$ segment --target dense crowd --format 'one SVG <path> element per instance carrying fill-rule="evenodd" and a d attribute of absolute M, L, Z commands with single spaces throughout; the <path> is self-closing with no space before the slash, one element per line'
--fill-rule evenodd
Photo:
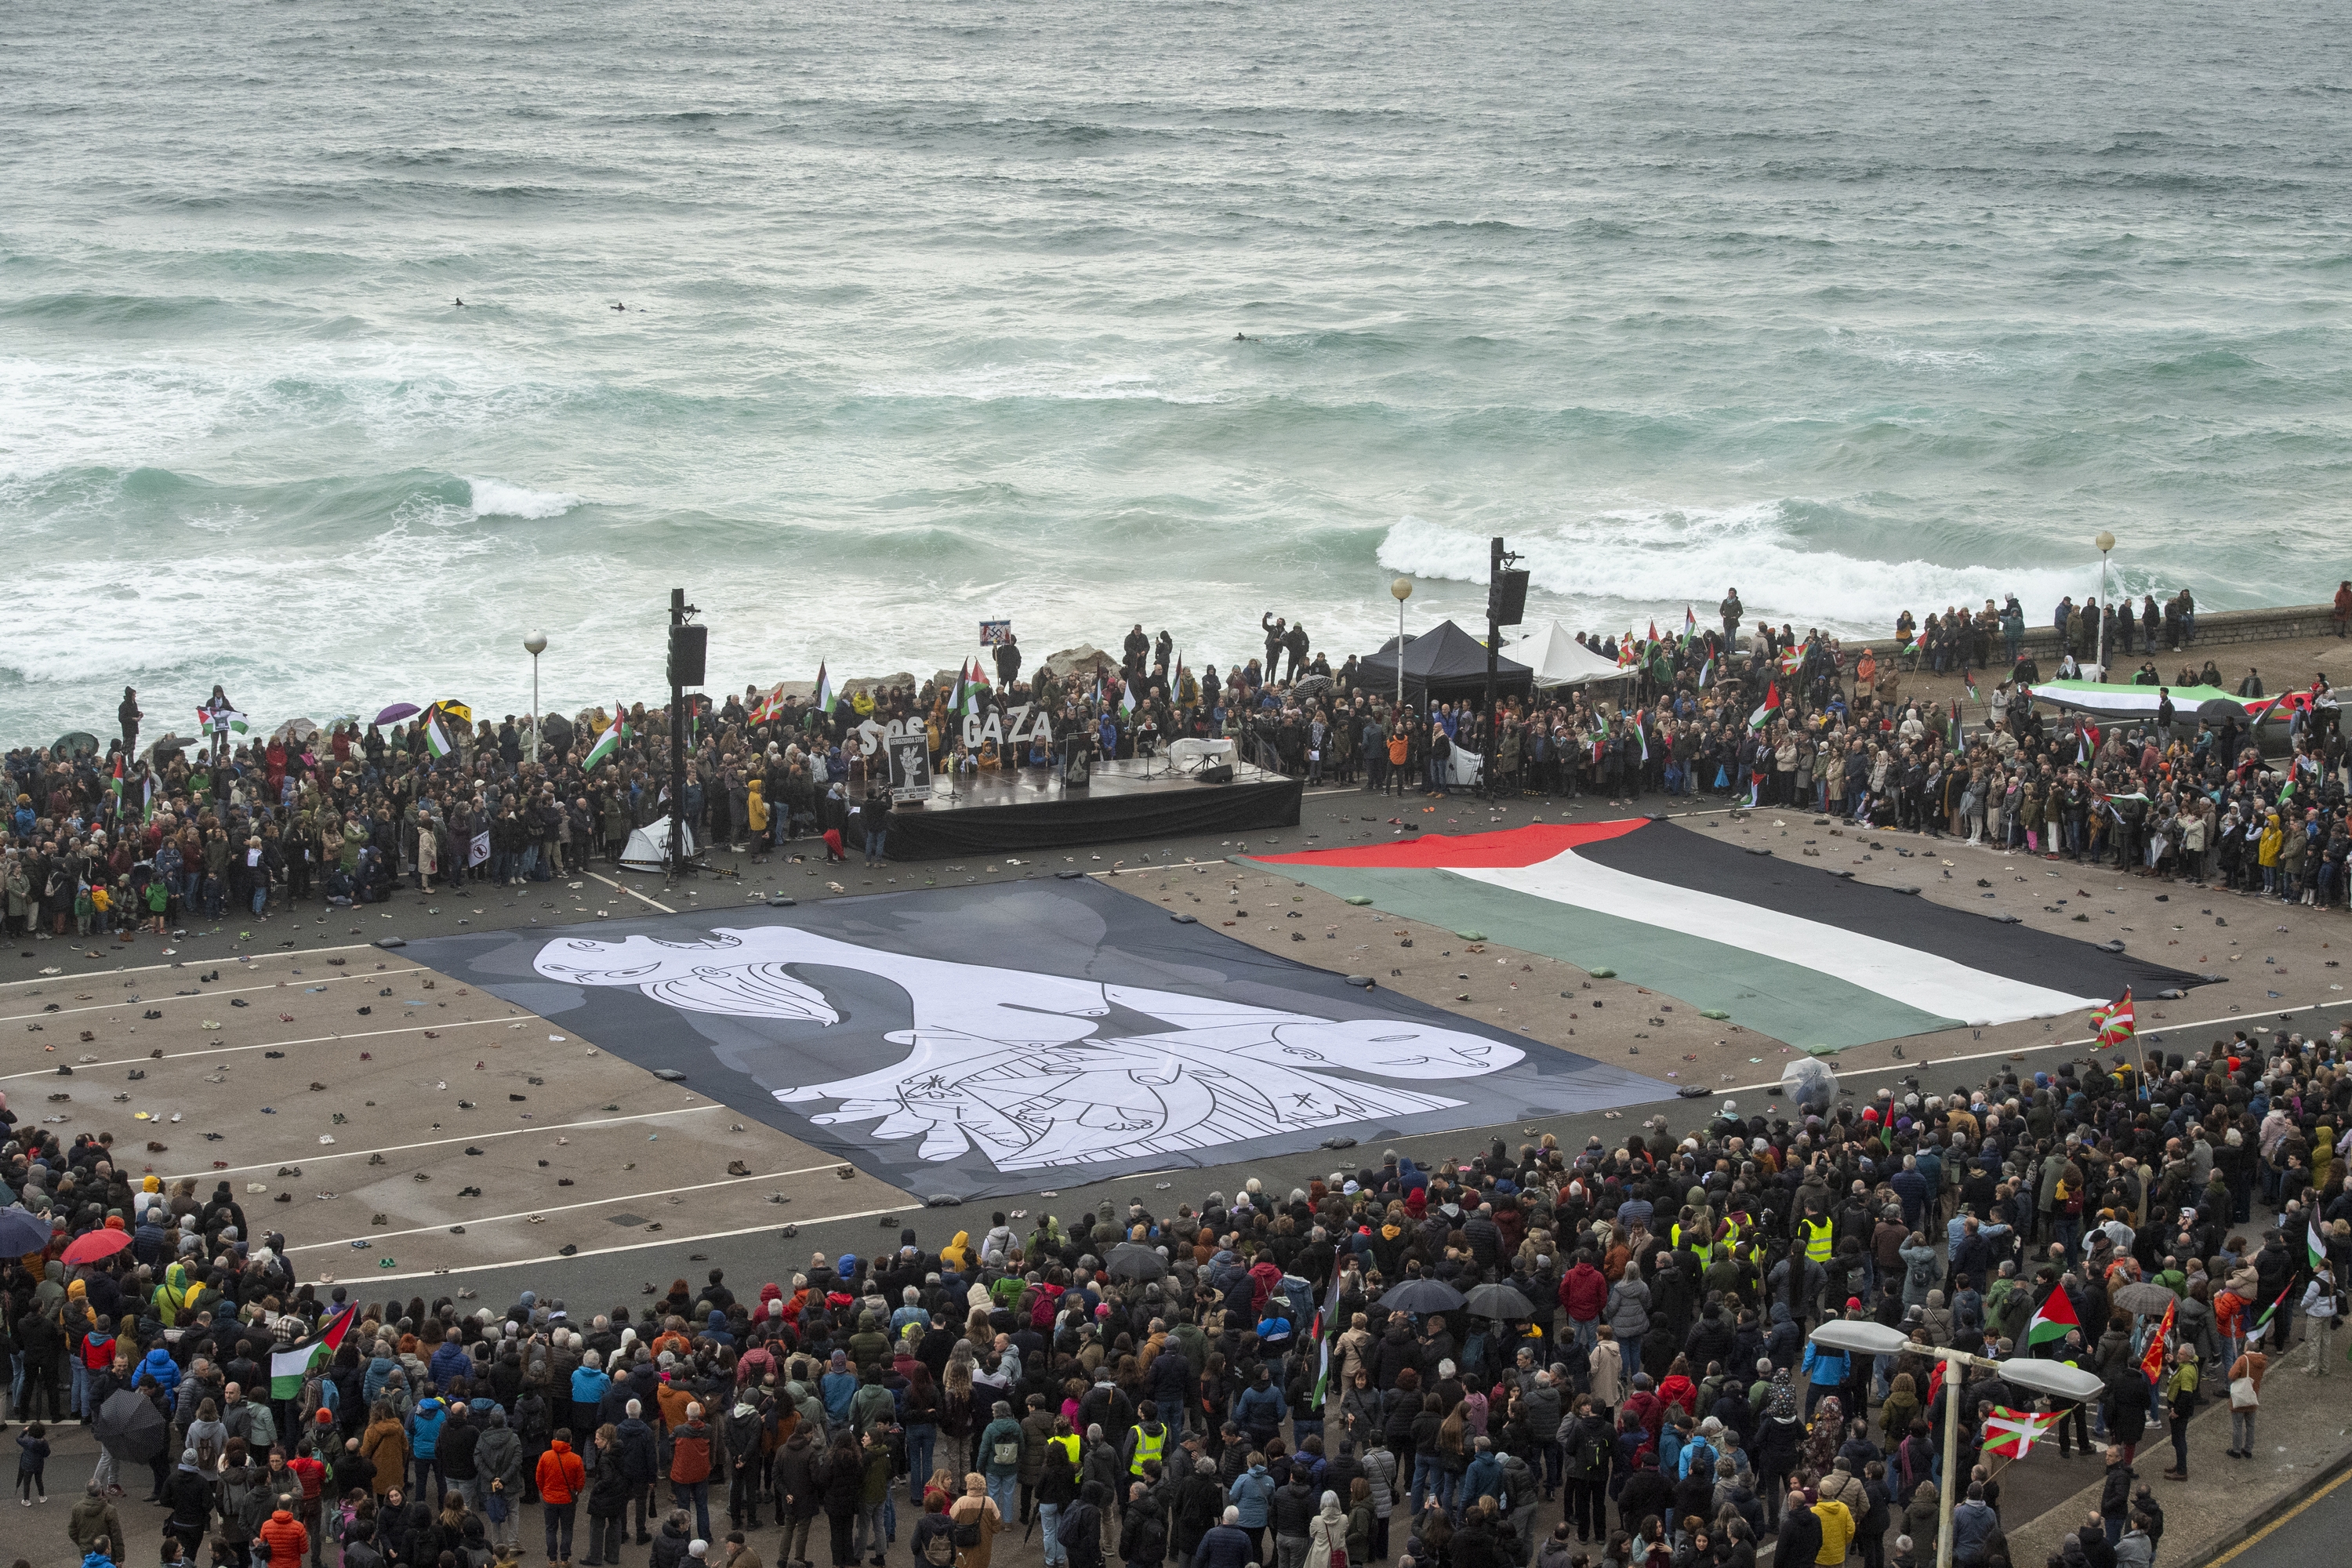
<path fill-rule="evenodd" d="M 1264 658 L 1190 668 L 1168 635 L 1132 627 L 1117 656 L 1030 668 L 1010 634 L 961 673 L 917 683 L 855 684 L 826 705 L 781 688 L 690 700 L 682 815 L 698 845 L 884 859 L 894 810 L 887 738 L 920 733 L 934 773 L 961 780 L 1066 767 L 1074 751 L 1097 758 L 1151 757 L 1178 739 L 1234 740 L 1254 761 L 1310 780 L 1402 794 L 1478 787 L 1547 798 L 1709 795 L 2085 858 L 2335 906 L 2347 896 L 2345 774 L 2335 698 L 2321 680 L 2266 731 L 2267 748 L 2235 720 L 2097 726 L 2068 715 L 2051 722 L 2024 695 L 2042 676 L 2033 658 L 2014 658 L 1981 708 L 1904 696 L 1909 668 L 1983 668 L 1997 636 L 2013 656 L 2023 627 L 2018 605 L 1932 615 L 1885 660 L 1821 632 L 1760 623 L 1746 633 L 1736 591 L 1720 605 L 1719 623 L 1658 638 L 1579 637 L 1625 672 L 1619 680 L 1511 692 L 1497 704 L 1491 743 L 1476 691 L 1433 692 L 1412 702 L 1366 685 L 1353 656 L 1335 671 L 1299 626 L 1267 616 Z M 618 859 L 635 831 L 672 816 L 669 714 L 645 708 L 492 721 L 451 703 L 390 725 L 350 721 L 139 746 L 143 711 L 128 688 L 105 749 L 18 748 L 2 759 L 15 802 L 0 858 L 0 894 L 12 934 L 127 942 L 200 921 L 383 901 L 399 892 L 577 876 L 593 859 Z M 2160 638 L 2194 635 L 2194 607 L 2185 590 L 2150 623 Z M 2220 684 L 2210 660 L 2173 685 Z M 2109 654 L 2132 647 L 2113 605 Z M 202 710 L 226 718 L 235 706 L 218 686 Z"/>
<path fill-rule="evenodd" d="M 159 1510 L 165 1563 L 478 1568 L 541 1544 L 551 1564 L 811 1563 L 985 1568 L 1015 1530 L 1057 1568 L 1238 1568 L 1748 1566 L 1768 1539 L 1780 1564 L 1926 1562 L 1937 1531 L 1947 1404 L 1958 1400 L 1956 1560 L 1967 1568 L 2009 1564 L 2000 1460 L 1983 1451 L 1993 1413 L 2034 1404 L 1995 1366 L 1938 1378 L 1928 1348 L 2060 1357 L 2100 1374 L 2105 1395 L 2057 1424 L 2059 1459 L 2105 1443 L 2102 1512 L 2052 1563 L 2145 1565 L 2163 1532 L 2163 1503 L 2136 1467 L 2161 1426 L 2180 1477 L 2200 1405 L 2230 1400 L 2232 1456 L 2252 1450 L 2261 1380 L 2301 1335 L 2324 1373 L 2352 1215 L 2335 1137 L 2352 1101 L 2344 1039 L 2238 1036 L 2198 1056 L 2095 1058 L 1935 1092 L 1913 1082 L 1855 1100 L 1719 1110 L 1684 1134 L 1658 1117 L 1616 1144 L 1504 1143 L 1426 1169 L 1393 1153 L 1284 1193 L 1253 1181 L 1171 1206 L 1005 1213 L 931 1249 L 909 1229 L 878 1257 L 827 1256 L 740 1291 L 720 1271 L 593 1312 L 530 1292 L 497 1309 L 455 1298 L 368 1300 L 299 1279 L 278 1236 L 255 1233 L 227 1184 L 130 1176 L 107 1136 L 59 1136 L 5 1112 L 7 1194 L 53 1226 L 53 1243 L 0 1273 L 16 1418 L 64 1424 L 145 1401 L 160 1431 L 143 1452 L 112 1436 L 63 1528 L 89 1568 L 124 1562 L 125 1510 Z M 1806 1331 L 1834 1316 L 1893 1325 L 1919 1349 L 1877 1359 L 1824 1351 Z M 2114 1304 L 2130 1284 L 2158 1284 L 2179 1308 L 2147 1375 L 2153 1320 Z M 46 1495 L 47 1425 L 20 1432 L 20 1491 Z M 68 1268 L 63 1248 L 101 1229 L 128 1233 L 110 1258 Z M 273 1374 L 272 1352 L 345 1324 L 339 1344 Z"/>

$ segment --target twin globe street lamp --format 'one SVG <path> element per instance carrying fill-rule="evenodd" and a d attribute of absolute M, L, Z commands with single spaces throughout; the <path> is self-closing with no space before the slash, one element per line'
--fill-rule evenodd
<path fill-rule="evenodd" d="M 1966 1367 L 1996 1369 L 2005 1382 L 2059 1399 L 2083 1403 L 2101 1395 L 2105 1385 L 2098 1376 L 2062 1363 L 2021 1357 L 1999 1361 L 1952 1349 L 1916 1346 L 1906 1333 L 1874 1321 L 1837 1320 L 1822 1324 L 1808 1336 L 1813 1343 L 1832 1351 L 1875 1357 L 1910 1352 L 1926 1353 L 1946 1363 L 1945 1408 L 1937 1568 L 1953 1568 L 1953 1531 L 1960 1402 L 1965 1394 Z"/>

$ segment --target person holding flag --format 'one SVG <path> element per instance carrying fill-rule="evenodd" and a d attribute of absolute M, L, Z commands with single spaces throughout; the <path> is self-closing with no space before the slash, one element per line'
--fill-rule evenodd
<path fill-rule="evenodd" d="M 2332 1330 L 2338 1312 L 2337 1283 L 2331 1260 L 2315 1221 L 2307 1242 L 2312 1253 L 2311 1276 L 2300 1302 L 2307 1325 L 2306 1336 L 2312 1349 L 2312 1363 L 2307 1375 L 2323 1378 L 2331 1374 Z"/>
<path fill-rule="evenodd" d="M 598 738 L 582 763 L 583 773 L 593 773 L 601 763 L 610 759 L 629 735 L 626 705 L 615 700 L 613 721 Z"/>
<path fill-rule="evenodd" d="M 2166 1401 L 2170 1437 L 2175 1456 L 2173 1468 L 2163 1473 L 2164 1479 L 2179 1481 L 2188 1480 L 2188 1436 L 2189 1420 L 2200 1406 L 2199 1355 L 2193 1346 L 2180 1343 L 2170 1352 L 2171 1372 L 2157 1382 L 2159 1393 Z M 2150 1347 L 2161 1373 L 2165 1355 L 2165 1339 L 2173 1323 L 2173 1310 L 2168 1309 L 2164 1324 Z"/>

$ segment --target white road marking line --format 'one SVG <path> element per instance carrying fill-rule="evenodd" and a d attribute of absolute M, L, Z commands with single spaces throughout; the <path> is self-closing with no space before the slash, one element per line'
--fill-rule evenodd
<path fill-rule="evenodd" d="M 205 1056 L 278 1048 L 282 1047 L 369 1039 L 420 1032 L 428 1028 L 442 1029 L 535 1021 L 531 1016 L 468 1020 L 262 1042 L 249 1045 L 196 1048 L 168 1054 L 163 1060 L 181 1060 Z M 73 1065 L 79 1072 L 117 1066 L 142 1066 L 158 1058 L 143 1056 L 134 1058 Z M 0 1076 L 0 1082 L 57 1076 L 54 1068 Z"/>
<path fill-rule="evenodd" d="M 223 963 L 242 964 L 280 960 L 297 960 L 322 953 L 359 951 L 375 947 L 374 942 L 308 949 L 182 959 L 171 963 L 68 973 L 0 982 L 0 986 L 26 985 L 163 971 Z"/>
<path fill-rule="evenodd" d="M 569 1257 L 557 1253 L 452 1267 L 446 1273 L 478 1273 L 488 1269 L 563 1264 L 585 1258 L 659 1247 L 680 1247 L 708 1241 L 779 1230 L 786 1224 L 803 1226 L 869 1218 L 888 1214 L 909 1212 L 922 1206 L 920 1199 L 911 1197 L 904 1204 L 814 1217 L 778 1221 L 770 1224 L 695 1235 L 662 1236 L 641 1241 L 604 1247 L 581 1249 Z M 356 1286 L 370 1278 L 387 1282 L 432 1278 L 443 1271 L 425 1270 L 409 1272 L 364 1273 L 349 1279 L 321 1276 L 320 1281 Z"/>
<path fill-rule="evenodd" d="M 751 1182 L 767 1181 L 836 1169 L 842 1162 L 835 1161 L 824 1164 L 727 1178 L 680 1186 L 474 1218 L 461 1218 L 470 1233 L 473 1226 L 524 1219 L 533 1214 L 551 1215 L 599 1207 Z M 415 1235 L 446 1233 L 447 1225 L 434 1225 L 397 1230 L 372 1230 L 358 1237 L 289 1247 L 289 1252 L 350 1247 L 352 1241 L 393 1238 Z M 776 1224 L 794 1223 L 781 1219 Z"/>
<path fill-rule="evenodd" d="M 630 897 L 636 899 L 660 912 L 677 914 L 677 910 L 614 879 L 589 870 L 586 875 Z"/>
<path fill-rule="evenodd" d="M 184 1172 L 180 1174 L 194 1177 L 214 1176 L 224 1177 L 244 1173 L 268 1170 L 286 1164 L 322 1163 L 326 1161 L 402 1152 L 540 1132 L 555 1132 L 576 1129 L 622 1124 L 663 1116 L 685 1114 L 722 1109 L 715 1102 L 661 1110 L 489 1131 L 373 1148 L 335 1149 L 315 1153 L 307 1149 L 287 1158 L 245 1165 L 223 1167 L 203 1172 Z M 180 1177 L 169 1176 L 162 1178 L 167 1182 Z"/>
<path fill-rule="evenodd" d="M 117 1010 L 124 1007 L 156 1005 L 174 1002 L 201 1002 L 214 997 L 284 989 L 280 984 L 273 984 L 269 985 L 225 988 L 215 991 L 173 994 L 164 996 L 120 999 L 84 1006 L 62 1007 L 54 1013 L 42 1012 L 21 1015 L 0 1015 L 0 1022 L 33 1021 L 93 1012 Z M 341 974 L 321 977 L 322 984 L 345 983 L 370 978 L 368 974 Z"/>

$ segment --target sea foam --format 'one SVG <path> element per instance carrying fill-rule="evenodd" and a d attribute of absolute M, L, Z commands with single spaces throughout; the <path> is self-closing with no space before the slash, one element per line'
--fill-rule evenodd
<path fill-rule="evenodd" d="M 503 516 L 531 520 L 556 518 L 582 504 L 582 497 L 570 493 L 536 490 L 496 479 L 469 478 L 471 512 L 477 517 Z"/>

